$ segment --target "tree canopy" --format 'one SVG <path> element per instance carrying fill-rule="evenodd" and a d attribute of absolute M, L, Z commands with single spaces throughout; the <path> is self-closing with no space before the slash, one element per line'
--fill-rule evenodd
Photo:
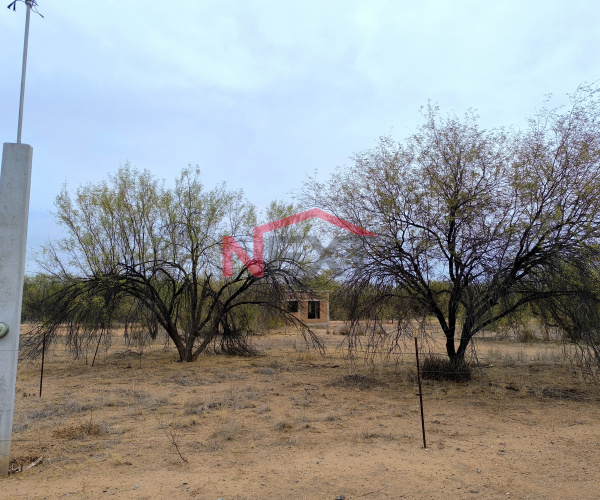
<path fill-rule="evenodd" d="M 264 276 L 257 279 L 237 261 L 232 278 L 222 277 L 222 239 L 224 235 L 234 236 L 242 245 L 247 243 L 257 222 L 254 207 L 245 200 L 241 192 L 228 190 L 223 183 L 211 190 L 203 189 L 198 168 L 185 168 L 172 188 L 167 188 L 148 171 L 139 171 L 126 164 L 105 181 L 79 187 L 73 196 L 65 187 L 56 200 L 56 217 L 67 233 L 63 239 L 46 246 L 41 263 L 46 273 L 61 284 L 45 300 L 45 316 L 24 342 L 25 355 L 36 355 L 44 339 L 51 343 L 60 328 L 66 328 L 68 344 L 77 352 L 81 346 L 108 338 L 116 321 L 122 321 L 129 338 L 155 337 L 162 330 L 173 342 L 182 361 L 193 361 L 212 343 L 227 353 L 246 353 L 252 350 L 246 338 L 258 306 L 278 312 L 289 321 L 297 321 L 284 306 L 284 291 L 300 283 L 305 274 L 307 256 L 302 253 L 307 226 L 299 226 L 270 234 L 266 245 Z M 279 218 L 293 214 L 293 207 L 273 202 L 266 216 Z"/>
<path fill-rule="evenodd" d="M 487 326 L 525 306 L 555 297 L 572 296 L 575 292 L 567 280 L 547 280 L 565 267 L 564 262 L 580 260 L 583 254 L 598 254 L 600 235 L 600 115 L 599 89 L 593 86 L 581 86 L 571 98 L 570 107 L 539 110 L 524 131 L 505 129 L 482 130 L 473 112 L 462 117 L 442 116 L 436 106 L 426 107 L 424 124 L 411 136 L 400 143 L 388 137 L 381 139 L 375 148 L 355 154 L 351 167 L 339 170 L 326 182 L 309 181 L 304 190 L 308 202 L 378 234 L 376 238 L 358 237 L 339 249 L 347 263 L 346 284 L 356 290 L 377 287 L 382 300 L 395 296 L 409 297 L 420 308 L 435 317 L 446 337 L 446 350 L 450 360 L 462 360 L 472 337 Z"/>

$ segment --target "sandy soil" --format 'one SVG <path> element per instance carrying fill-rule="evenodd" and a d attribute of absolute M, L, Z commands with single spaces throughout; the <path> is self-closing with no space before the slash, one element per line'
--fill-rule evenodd
<path fill-rule="evenodd" d="M 17 466 L 44 456 L 41 464 L 0 481 L 0 499 L 83 498 L 193 498 L 218 500 L 285 498 L 314 499 L 478 498 L 591 499 L 600 497 L 600 392 L 597 385 L 581 381 L 561 356 L 560 347 L 550 344 L 520 344 L 513 342 L 479 341 L 478 353 L 481 366 L 470 383 L 423 382 L 427 449 L 423 448 L 413 353 L 397 366 L 377 365 L 373 371 L 350 369 L 336 348 L 343 336 L 321 334 L 329 346 L 325 356 L 307 350 L 296 334 L 282 332 L 257 338 L 256 343 L 262 354 L 250 359 L 208 355 L 191 364 L 177 363 L 174 351 L 158 346 L 145 350 L 141 358 L 119 342 L 99 356 L 94 367 L 70 359 L 61 349 L 51 353 L 46 362 L 43 397 L 39 399 L 39 364 L 23 363 L 19 368 L 12 454 Z"/>

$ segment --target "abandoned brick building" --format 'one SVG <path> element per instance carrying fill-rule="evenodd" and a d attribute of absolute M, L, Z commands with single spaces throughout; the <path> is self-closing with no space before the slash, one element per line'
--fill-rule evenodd
<path fill-rule="evenodd" d="M 289 312 L 296 314 L 298 319 L 303 322 L 315 326 L 329 326 L 329 291 L 296 291 L 290 292 L 286 298 Z"/>

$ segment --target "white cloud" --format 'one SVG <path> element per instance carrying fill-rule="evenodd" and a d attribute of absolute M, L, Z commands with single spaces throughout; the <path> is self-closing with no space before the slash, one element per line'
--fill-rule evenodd
<path fill-rule="evenodd" d="M 472 0 L 455 1 L 341 0 L 293 2 L 223 0 L 166 3 L 140 0 L 92 2 L 64 0 L 40 4 L 45 20 L 33 15 L 23 137 L 34 146 L 34 183 L 32 187 L 32 217 L 51 208 L 53 199 L 64 179 L 73 185 L 102 178 L 126 160 L 168 179 L 188 163 L 201 164 L 208 185 L 226 179 L 234 187 L 245 187 L 250 200 L 263 205 L 299 186 L 305 174 L 317 168 L 325 175 L 356 151 L 372 146 L 379 135 L 405 136 L 420 120 L 419 107 L 432 98 L 445 110 L 462 114 L 469 106 L 478 109 L 483 125 L 522 125 L 547 92 L 562 96 L 583 82 L 600 78 L 600 65 L 596 56 L 600 35 L 596 27 L 600 6 L 588 1 L 483 2 Z M 15 140 L 24 12 L 21 3 L 16 12 L 0 11 L 0 68 L 0 134 L 4 141 Z M 33 234 L 29 242 L 39 243 Z"/>

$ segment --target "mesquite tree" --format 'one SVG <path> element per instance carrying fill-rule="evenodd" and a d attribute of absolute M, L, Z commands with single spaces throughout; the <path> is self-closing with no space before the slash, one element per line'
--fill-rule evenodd
<path fill-rule="evenodd" d="M 350 240 L 339 249 L 349 267 L 345 275 L 347 287 L 381 289 L 383 298 L 398 295 L 408 297 L 437 320 L 446 338 L 446 351 L 451 360 L 462 361 L 471 339 L 482 329 L 530 304 L 553 297 L 574 294 L 567 281 L 545 279 L 570 260 L 574 260 L 600 242 L 600 113 L 599 88 L 582 85 L 571 98 L 570 108 L 543 109 L 531 120 L 526 130 L 481 130 L 474 115 L 442 117 L 436 107 L 428 107 L 424 113 L 425 123 L 403 143 L 384 137 L 375 148 L 355 155 L 353 165 L 334 174 L 328 182 L 309 181 L 304 193 L 311 203 L 376 233 L 379 237 Z"/>
<path fill-rule="evenodd" d="M 222 276 L 222 237 L 232 235 L 242 244 L 247 243 L 257 222 L 254 208 L 243 197 L 241 192 L 230 191 L 222 184 L 209 191 L 203 189 L 198 168 L 185 168 L 172 188 L 167 188 L 147 171 L 140 172 L 126 164 L 106 181 L 79 187 L 73 197 L 65 187 L 56 199 L 57 217 L 68 236 L 47 246 L 41 263 L 45 271 L 61 284 L 46 300 L 46 315 L 22 343 L 25 355 L 35 356 L 43 342 L 52 342 L 61 329 L 66 329 L 68 344 L 76 354 L 103 338 L 107 340 L 116 322 L 123 322 L 128 338 L 155 338 L 158 332 L 164 331 L 176 347 L 181 361 L 193 361 L 213 342 L 217 348 L 229 353 L 246 353 L 251 351 L 247 336 L 257 307 L 273 309 L 290 321 L 298 321 L 286 312 L 284 292 L 299 282 L 305 273 L 307 257 L 296 249 L 303 244 L 306 225 L 274 232 L 266 249 L 263 277 L 257 278 L 238 262 L 230 279 Z M 291 215 L 292 207 L 274 203 L 266 216 L 277 217 Z"/>

